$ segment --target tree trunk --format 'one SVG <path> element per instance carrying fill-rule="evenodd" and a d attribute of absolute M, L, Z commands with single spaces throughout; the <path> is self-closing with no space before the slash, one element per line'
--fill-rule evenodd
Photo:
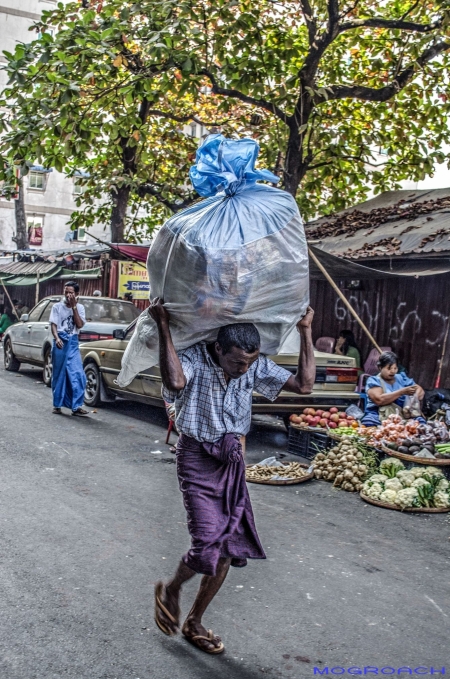
<path fill-rule="evenodd" d="M 130 192 L 130 188 L 125 186 L 126 187 L 117 187 L 117 192 L 112 193 L 113 206 L 111 214 L 111 240 L 115 243 L 120 243 L 124 241 L 125 224 L 126 214 Z"/>
<path fill-rule="evenodd" d="M 294 116 L 290 119 L 289 126 L 289 135 L 285 159 L 284 176 L 285 189 L 295 198 L 299 185 L 306 173 L 311 162 L 312 158 L 309 148 L 305 148 L 305 142 L 306 128 L 309 122 L 313 109 L 310 95 L 307 92 L 308 87 L 314 87 L 314 80 L 311 78 L 302 83 L 301 88 L 301 93 L 296 108 Z"/>
<path fill-rule="evenodd" d="M 284 185 L 287 192 L 288 192 L 295 198 L 298 187 L 306 171 L 306 167 L 303 166 L 302 138 L 300 136 L 297 129 L 291 127 L 288 141 L 284 172 Z"/>
<path fill-rule="evenodd" d="M 16 235 L 13 239 L 16 243 L 17 250 L 21 250 L 28 249 L 29 246 L 28 241 L 27 225 L 24 198 L 24 189 L 22 183 L 19 187 L 18 196 L 15 202 Z"/>

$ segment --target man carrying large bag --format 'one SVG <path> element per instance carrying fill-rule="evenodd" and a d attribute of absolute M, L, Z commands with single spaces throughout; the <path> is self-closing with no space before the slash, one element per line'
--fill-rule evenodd
<path fill-rule="evenodd" d="M 315 377 L 315 363 L 311 332 L 313 311 L 309 306 L 305 315 L 297 324 L 301 342 L 297 372 L 293 375 L 260 353 L 260 335 L 252 323 L 238 323 L 220 327 L 216 343 L 200 342 L 177 353 L 174 347 L 169 326 L 169 313 L 159 298 L 150 303 L 149 314 L 156 323 L 159 337 L 159 363 L 163 384 L 164 400 L 175 405 L 177 431 L 181 434 L 177 445 L 177 473 L 187 515 L 188 527 L 191 538 L 191 549 L 183 556 L 174 576 L 168 583 L 158 582 L 155 588 L 155 621 L 159 628 L 169 636 L 176 634 L 180 625 L 179 599 L 182 585 L 198 573 L 203 575 L 196 599 L 181 628 L 184 637 L 202 651 L 212 654 L 222 653 L 225 647 L 220 638 L 202 625 L 203 615 L 224 581 L 230 566 L 244 567 L 248 558 L 261 559 L 266 558 L 257 534 L 250 500 L 245 480 L 245 466 L 239 439 L 249 432 L 253 389 L 273 402 L 282 389 L 299 394 L 311 393 Z"/>

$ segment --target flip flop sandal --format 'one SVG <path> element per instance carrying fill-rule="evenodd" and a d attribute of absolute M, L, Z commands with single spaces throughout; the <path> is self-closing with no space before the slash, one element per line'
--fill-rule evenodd
<path fill-rule="evenodd" d="M 54 407 L 52 411 L 53 414 L 62 414 L 62 412 L 61 408 Z"/>
<path fill-rule="evenodd" d="M 178 630 L 179 623 L 161 602 L 161 599 L 165 588 L 163 583 L 160 581 L 155 586 L 155 613 L 154 618 L 157 625 L 163 633 L 169 636 L 175 636 Z M 164 621 L 160 619 L 159 614 L 162 612 L 171 623 L 175 626 L 176 630 L 171 629 Z M 178 609 L 178 616 L 180 613 L 180 609 Z"/>
<path fill-rule="evenodd" d="M 75 416 L 79 416 L 84 417 L 88 415 L 89 413 L 89 412 L 81 408 L 75 411 L 72 411 L 72 415 Z"/>
<path fill-rule="evenodd" d="M 218 654 L 222 653 L 225 649 L 224 644 L 220 641 L 218 646 L 216 646 L 212 649 L 207 648 L 203 645 L 198 643 L 200 641 L 206 641 L 213 645 L 215 639 L 215 635 L 211 629 L 207 632 L 207 636 L 197 635 L 191 636 L 183 635 L 186 639 L 197 648 L 202 651 L 209 654 Z"/>

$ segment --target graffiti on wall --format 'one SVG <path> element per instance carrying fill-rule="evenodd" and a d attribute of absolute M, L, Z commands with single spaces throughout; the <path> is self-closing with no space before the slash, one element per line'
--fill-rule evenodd
<path fill-rule="evenodd" d="M 412 341 L 415 336 L 421 333 L 424 323 L 418 308 L 407 311 L 407 302 L 400 302 L 395 311 L 395 317 L 389 333 L 389 341 L 394 348 L 401 342 Z M 431 310 L 432 319 L 425 341 L 430 347 L 439 347 L 444 340 L 449 316 L 437 310 Z M 356 312 L 370 330 L 375 331 L 377 319 L 377 314 L 366 300 L 361 302 L 356 296 L 350 296 L 349 301 Z M 353 320 L 353 316 L 339 298 L 335 301 L 334 317 L 342 324 L 350 324 Z M 425 314 L 431 313 L 427 309 Z"/>

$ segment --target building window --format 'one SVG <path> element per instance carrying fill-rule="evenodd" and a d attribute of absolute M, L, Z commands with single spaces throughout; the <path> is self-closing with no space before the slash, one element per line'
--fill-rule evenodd
<path fill-rule="evenodd" d="M 196 138 L 197 136 L 197 123 L 194 122 L 190 124 L 189 129 L 189 136 L 193 138 Z"/>
<path fill-rule="evenodd" d="M 74 196 L 78 196 L 83 194 L 86 190 L 86 185 L 80 177 L 75 177 L 74 180 L 73 192 Z"/>
<path fill-rule="evenodd" d="M 44 191 L 45 189 L 45 173 L 37 171 L 30 171 L 29 175 L 28 188 L 30 189 Z"/>
<path fill-rule="evenodd" d="M 41 216 L 34 215 L 27 217 L 28 237 L 30 245 L 42 245 L 43 239 L 43 223 L 45 217 Z"/>
<path fill-rule="evenodd" d="M 79 227 L 73 231 L 73 241 L 86 241 L 86 237 L 85 228 L 83 227 Z"/>

